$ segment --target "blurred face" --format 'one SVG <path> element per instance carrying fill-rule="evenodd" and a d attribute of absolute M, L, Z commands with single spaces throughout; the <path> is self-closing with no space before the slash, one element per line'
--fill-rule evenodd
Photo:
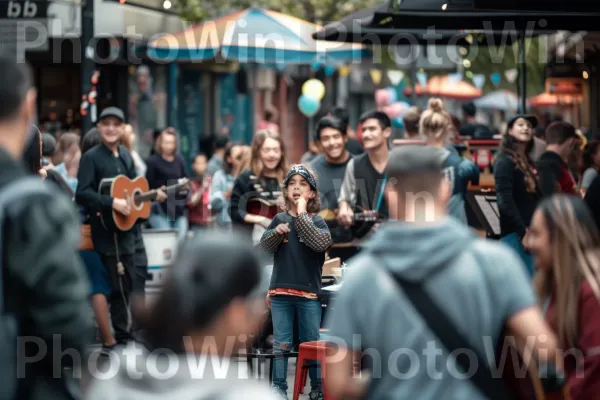
<path fill-rule="evenodd" d="M 69 148 L 64 154 L 64 162 L 68 169 L 69 168 L 78 168 L 80 159 L 81 157 L 81 152 L 80 148 L 78 144 L 74 144 L 69 147 Z"/>
<path fill-rule="evenodd" d="M 527 120 L 523 118 L 519 118 L 513 125 L 509 132 L 510 135 L 519 141 L 525 143 L 530 141 L 533 135 L 533 131 L 531 123 Z"/>
<path fill-rule="evenodd" d="M 600 146 L 598 146 L 596 150 L 595 154 L 593 158 L 594 163 L 596 167 L 600 167 Z"/>
<path fill-rule="evenodd" d="M 119 119 L 115 117 L 106 117 L 99 121 L 97 127 L 101 138 L 104 143 L 108 145 L 113 145 L 117 144 L 119 140 L 122 133 L 122 128 L 123 122 Z"/>
<path fill-rule="evenodd" d="M 281 147 L 280 142 L 272 138 L 267 138 L 263 144 L 260 150 L 260 157 L 265 169 L 271 171 L 276 169 L 281 159 L 282 155 L 282 151 Z"/>
<path fill-rule="evenodd" d="M 388 129 L 383 130 L 378 120 L 373 118 L 367 120 L 362 123 L 362 137 L 363 147 L 366 151 L 378 149 L 382 146 L 387 146 L 387 140 L 390 135 L 391 129 L 387 128 Z"/>
<path fill-rule="evenodd" d="M 226 161 L 234 167 L 234 170 L 240 164 L 241 160 L 242 151 L 240 146 L 233 146 L 231 149 L 230 155 L 227 159 Z"/>
<path fill-rule="evenodd" d="M 321 130 L 319 142 L 324 151 L 326 155 L 329 159 L 338 159 L 342 157 L 345 153 L 345 147 L 347 140 L 346 136 L 339 131 L 333 128 L 328 127 Z"/>
<path fill-rule="evenodd" d="M 288 197 L 287 195 L 288 200 L 294 204 L 300 197 L 304 197 L 307 201 L 312 198 L 313 198 L 315 194 L 309 184 L 301 175 L 293 175 L 290 179 L 287 186 Z"/>
<path fill-rule="evenodd" d="M 138 86 L 141 92 L 145 92 L 148 90 L 149 86 L 149 78 L 148 73 L 144 72 L 138 73 L 137 80 Z"/>
<path fill-rule="evenodd" d="M 536 268 L 546 269 L 551 268 L 553 262 L 552 257 L 550 234 L 544 217 L 541 211 L 537 210 L 533 217 L 528 236 L 528 242 L 527 244 L 534 257 L 535 266 Z"/>
<path fill-rule="evenodd" d="M 177 142 L 175 135 L 164 133 L 161 136 L 161 150 L 162 154 L 167 155 L 171 155 L 175 153 Z"/>
<path fill-rule="evenodd" d="M 206 157 L 202 155 L 203 156 L 197 156 L 194 161 L 193 166 L 194 171 L 198 176 L 202 175 L 206 172 L 207 166 L 207 161 Z"/>

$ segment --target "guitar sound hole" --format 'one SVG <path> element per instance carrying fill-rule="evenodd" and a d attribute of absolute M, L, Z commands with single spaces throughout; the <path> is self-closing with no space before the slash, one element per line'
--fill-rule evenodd
<path fill-rule="evenodd" d="M 135 190 L 132 197 L 132 202 L 134 206 L 134 207 L 139 208 L 142 206 L 143 202 L 141 200 L 140 202 L 140 197 L 141 191 L 139 190 Z"/>

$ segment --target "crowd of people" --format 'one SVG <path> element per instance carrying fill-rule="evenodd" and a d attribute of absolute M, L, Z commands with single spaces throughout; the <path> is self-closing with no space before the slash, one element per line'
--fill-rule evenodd
<path fill-rule="evenodd" d="M 464 134 L 487 135 L 468 111 L 467 126 L 458 126 L 440 99 L 430 99 L 426 110 L 411 109 L 405 114 L 406 138 L 422 141 L 391 148 L 392 125 L 388 115 L 375 109 L 360 116 L 356 141 L 344 111 L 336 108 L 316 122 L 314 150 L 306 164 L 289 164 L 281 134 L 268 123 L 255 133 L 250 147 L 232 142 L 225 136 L 217 137 L 213 157 L 196 154 L 191 172 L 179 153 L 177 131 L 168 127 L 156 137 L 153 154 L 144 159 L 136 150 L 135 135 L 122 110 L 112 106 L 101 111 L 95 128 L 83 136 L 64 133 L 57 140 L 32 126 L 36 95 L 28 67 L 0 54 L 0 183 L 0 211 L 3 218 L 1 304 L 0 356 L 8 369 L 22 375 L 0 377 L 0 387 L 13 399 L 112 398 L 288 398 L 288 359 L 300 343 L 318 341 L 330 349 L 326 364 L 311 363 L 309 399 L 341 398 L 510 398 L 538 378 L 545 390 L 567 390 L 572 399 L 592 399 L 600 392 L 600 270 L 600 159 L 597 142 L 586 142 L 572 125 L 559 120 L 545 127 L 542 143 L 534 138 L 537 118 L 518 114 L 508 120 L 492 167 L 502 234 L 499 241 L 481 238 L 468 224 L 465 196 L 470 186 L 479 185 L 480 168 L 458 151 L 451 140 Z M 149 265 L 144 240 L 145 228 L 176 231 L 180 247 L 159 295 L 150 303 L 144 297 Z M 75 377 L 82 366 L 72 354 L 88 355 L 93 327 L 87 304 L 91 302 L 105 363 L 140 349 L 132 366 L 124 360 L 111 379 L 92 379 L 81 394 Z M 108 219 L 128 217 L 140 204 L 132 197 L 118 198 L 104 190 L 104 182 L 122 175 L 133 181 L 144 176 L 152 193 L 151 216 L 124 230 L 109 226 Z M 273 348 L 272 388 L 255 381 L 235 358 L 240 348 Z M 497 361 L 506 361 L 505 338 L 511 338 L 519 360 L 542 373 L 493 379 Z M 342 282 L 323 312 L 323 266 L 327 258 L 347 262 Z M 22 186 L 24 195 L 6 205 L 1 201 L 15 183 Z M 92 247 L 82 248 L 82 225 L 90 228 Z M 19 355 L 3 343 L 18 343 Z"/>

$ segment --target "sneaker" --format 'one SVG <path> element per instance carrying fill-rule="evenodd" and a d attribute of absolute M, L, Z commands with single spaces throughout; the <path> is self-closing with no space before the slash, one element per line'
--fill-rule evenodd
<path fill-rule="evenodd" d="M 324 400 L 324 396 L 322 390 L 319 388 L 313 388 L 309 394 L 309 399 L 312 400 Z"/>

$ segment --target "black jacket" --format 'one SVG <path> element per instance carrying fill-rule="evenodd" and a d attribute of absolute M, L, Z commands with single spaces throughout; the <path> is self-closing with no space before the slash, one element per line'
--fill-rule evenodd
<path fill-rule="evenodd" d="M 41 361 L 25 364 L 25 378 L 19 380 L 17 398 L 47 400 L 72 398 L 68 392 L 65 373 L 53 364 L 53 355 L 70 348 L 82 354 L 92 331 L 88 301 L 89 289 L 87 275 L 79 257 L 78 246 L 80 238 L 79 217 L 70 199 L 57 189 L 54 194 L 31 197 L 22 202 L 8 206 L 3 223 L 3 258 L 5 299 L 7 312 L 14 313 L 18 322 L 18 334 L 22 337 L 30 336 L 45 345 L 46 355 Z M 9 183 L 25 175 L 25 169 L 0 148 L 0 190 Z M 25 350 L 28 355 L 36 355 L 39 347 L 33 342 L 25 344 Z M 62 361 L 62 366 L 68 366 L 71 359 L 68 355 Z M 52 379 L 53 373 L 61 372 L 62 379 Z M 61 348 L 53 348 L 54 343 L 60 343 Z"/>
<path fill-rule="evenodd" d="M 568 166 L 558 153 L 550 151 L 545 151 L 540 157 L 536 165 L 539 181 L 539 187 L 543 197 L 549 197 L 556 193 L 573 194 L 577 194 L 575 181 L 569 170 Z"/>
<path fill-rule="evenodd" d="M 115 157 L 111 150 L 103 144 L 99 144 L 85 153 L 81 159 L 78 174 L 78 185 L 76 195 L 76 202 L 90 214 L 90 220 L 92 239 L 96 252 L 110 256 L 116 254 L 114 233 L 106 229 L 102 223 L 98 213 L 110 211 L 112 208 L 113 198 L 107 195 L 101 195 L 97 192 L 102 179 L 115 177 L 119 175 L 125 175 L 131 179 L 135 179 L 137 175 L 132 157 L 125 147 L 118 146 L 119 157 Z M 117 231 L 117 240 L 120 254 L 134 254 L 135 248 L 135 237 L 136 227 L 127 232 Z"/>
<path fill-rule="evenodd" d="M 594 179 L 589 187 L 586 192 L 584 199 L 593 216 L 599 230 L 600 228 L 600 175 Z"/>
<path fill-rule="evenodd" d="M 501 236 L 505 236 L 511 233 L 516 233 L 519 237 L 523 238 L 530 223 L 540 198 L 539 192 L 532 193 L 527 191 L 523 173 L 509 156 L 502 153 L 494 163 L 494 173 L 497 201 L 500 217 Z"/>

